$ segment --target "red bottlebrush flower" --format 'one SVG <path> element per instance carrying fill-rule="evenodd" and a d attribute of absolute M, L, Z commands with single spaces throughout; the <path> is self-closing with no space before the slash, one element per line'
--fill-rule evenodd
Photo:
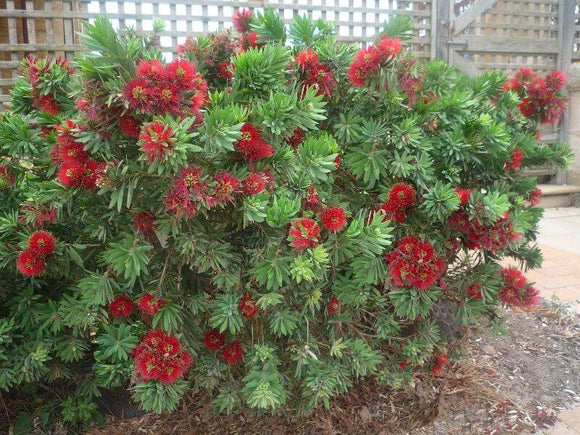
<path fill-rule="evenodd" d="M 145 211 L 138 213 L 134 216 L 133 220 L 133 224 L 136 229 L 145 235 L 149 235 L 153 233 L 155 229 L 155 222 L 156 218 L 154 214 L 148 211 Z"/>
<path fill-rule="evenodd" d="M 76 160 L 67 160 L 62 163 L 58 171 L 57 176 L 61 184 L 68 187 L 78 187 L 82 184 L 85 174 L 85 166 L 80 162 Z"/>
<path fill-rule="evenodd" d="M 473 194 L 473 189 L 465 189 L 457 187 L 455 190 L 460 200 L 460 206 L 464 206 L 468 201 L 470 199 L 472 192 Z"/>
<path fill-rule="evenodd" d="M 153 59 L 151 60 L 141 60 L 137 66 L 136 71 L 138 77 L 146 78 L 149 82 L 157 82 L 163 79 L 165 67 L 159 60 Z"/>
<path fill-rule="evenodd" d="M 329 230 L 333 232 L 337 232 L 344 228 L 346 224 L 346 213 L 344 209 L 338 206 L 331 206 L 322 211 L 320 215 L 321 222 L 324 227 Z"/>
<path fill-rule="evenodd" d="M 64 124 L 55 126 L 55 129 L 58 133 L 55 138 L 58 144 L 62 146 L 69 146 L 78 143 L 76 138 L 73 134 L 73 130 L 78 130 L 79 126 L 70 119 L 68 119 Z"/>
<path fill-rule="evenodd" d="M 1 165 L 0 166 L 0 188 L 1 188 L 14 185 L 15 181 L 15 178 L 9 166 Z"/>
<path fill-rule="evenodd" d="M 459 239 L 458 239 L 454 237 L 447 239 L 444 243 L 445 253 L 447 259 L 451 259 L 457 255 L 460 249 L 460 243 Z"/>
<path fill-rule="evenodd" d="M 254 161 L 273 156 L 275 152 L 274 148 L 261 139 L 258 128 L 254 125 L 248 122 L 241 128 L 242 138 L 234 144 L 237 151 L 248 161 Z"/>
<path fill-rule="evenodd" d="M 545 80 L 548 90 L 553 93 L 558 91 L 562 89 L 566 83 L 566 74 L 559 70 L 556 70 L 546 75 Z"/>
<path fill-rule="evenodd" d="M 247 319 L 251 319 L 257 315 L 259 308 L 255 300 L 251 296 L 246 294 L 241 297 L 239 304 L 239 309 L 241 312 L 243 317 Z"/>
<path fill-rule="evenodd" d="M 466 292 L 469 297 L 477 300 L 481 300 L 482 298 L 482 288 L 481 284 L 472 284 L 467 287 Z"/>
<path fill-rule="evenodd" d="M 242 182 L 243 190 L 246 195 L 255 195 L 261 192 L 265 189 L 265 185 L 263 175 L 260 173 L 250 173 Z"/>
<path fill-rule="evenodd" d="M 140 299 L 138 303 L 138 308 L 143 312 L 150 315 L 154 315 L 163 308 L 166 302 L 164 298 L 161 298 L 156 295 L 153 295 L 149 293 L 145 293 Z"/>
<path fill-rule="evenodd" d="M 169 384 L 173 383 L 184 374 L 193 363 L 193 359 L 189 353 L 181 348 L 181 344 L 177 338 L 159 330 L 154 330 L 149 332 L 137 346 L 133 349 L 134 365 L 136 374 L 144 380 L 157 380 L 163 383 Z"/>
<path fill-rule="evenodd" d="M 447 354 L 439 353 L 438 352 L 435 356 L 435 360 L 434 365 L 431 371 L 434 376 L 441 376 L 444 368 L 444 366 L 448 364 L 448 358 Z"/>
<path fill-rule="evenodd" d="M 46 257 L 54 253 L 56 245 L 56 239 L 53 234 L 49 232 L 44 230 L 40 230 L 33 233 L 30 237 L 28 241 L 28 250 L 40 257 Z"/>
<path fill-rule="evenodd" d="M 501 301 L 509 305 L 527 308 L 537 304 L 539 300 L 539 293 L 535 288 L 528 284 L 526 279 L 519 270 L 512 268 L 506 268 L 501 271 L 501 275 L 504 281 L 500 291 L 499 297 Z"/>
<path fill-rule="evenodd" d="M 304 132 L 301 128 L 296 128 L 294 131 L 292 136 L 288 139 L 286 141 L 290 146 L 296 147 L 302 143 L 304 139 Z"/>
<path fill-rule="evenodd" d="M 233 69 L 233 65 L 231 62 L 227 61 L 223 61 L 218 64 L 217 69 L 217 75 L 221 78 L 227 80 L 231 80 L 234 78 Z"/>
<path fill-rule="evenodd" d="M 488 250 L 494 253 L 506 248 L 510 243 L 518 239 L 521 236 L 513 231 L 513 223 L 510 219 L 510 215 L 506 213 L 503 218 L 492 224 L 487 226 L 480 224 L 477 218 L 470 220 L 468 216 L 463 212 L 456 212 L 447 220 L 450 228 L 461 232 L 466 240 L 466 246 L 470 249 L 483 249 Z"/>
<path fill-rule="evenodd" d="M 534 100 L 539 101 L 545 101 L 548 91 L 547 86 L 543 78 L 538 77 L 526 86 L 527 91 L 529 96 Z"/>
<path fill-rule="evenodd" d="M 264 44 L 258 44 L 259 35 L 254 32 L 249 32 L 251 33 L 246 33 L 242 36 L 238 42 L 240 51 L 243 52 L 251 48 L 255 48 L 260 47 Z"/>
<path fill-rule="evenodd" d="M 172 150 L 175 138 L 171 127 L 166 125 L 160 121 L 155 121 L 145 124 L 139 137 L 141 149 L 146 156 L 149 164 L 153 163 L 155 161 L 160 161 L 164 159 L 167 151 Z"/>
<path fill-rule="evenodd" d="M 435 255 L 435 251 L 432 245 L 428 241 L 423 242 L 415 236 L 406 236 L 397 243 L 395 250 L 390 253 L 386 254 L 385 258 L 388 265 L 389 274 L 394 284 L 399 287 L 409 287 L 419 290 L 425 290 L 434 285 L 446 270 L 446 264 L 443 259 Z"/>
<path fill-rule="evenodd" d="M 402 47 L 401 41 L 397 38 L 390 38 L 386 35 L 383 35 L 380 41 L 377 46 L 377 49 L 382 60 L 390 61 L 401 51 Z"/>
<path fill-rule="evenodd" d="M 358 87 L 364 87 L 369 76 L 378 69 L 380 64 L 381 58 L 379 51 L 373 45 L 359 50 L 354 57 L 353 61 L 350 66 L 347 75 L 352 85 Z"/>
<path fill-rule="evenodd" d="M 292 246 L 301 252 L 308 248 L 316 246 L 319 242 L 320 227 L 318 225 L 313 219 L 305 217 L 305 218 L 296 219 L 292 224 L 289 231 L 289 240 Z"/>
<path fill-rule="evenodd" d="M 252 11 L 247 9 L 244 9 L 236 11 L 232 19 L 233 25 L 236 31 L 240 33 L 244 34 L 250 31 L 250 24 L 251 20 L 254 15 Z"/>
<path fill-rule="evenodd" d="M 516 148 L 513 152 L 511 157 L 511 161 L 506 163 L 505 165 L 507 170 L 510 171 L 516 170 L 516 169 L 520 168 L 522 162 L 524 158 L 523 154 L 519 148 Z"/>
<path fill-rule="evenodd" d="M 114 299 L 109 305 L 109 311 L 111 316 L 125 318 L 132 314 L 135 308 L 135 305 L 131 298 L 125 295 L 117 295 Z"/>
<path fill-rule="evenodd" d="M 102 162 L 97 162 L 93 160 L 88 160 L 85 164 L 85 172 L 83 182 L 84 187 L 90 190 L 95 189 L 97 184 L 97 180 L 104 175 L 106 164 Z"/>
<path fill-rule="evenodd" d="M 540 201 L 542 194 L 541 188 L 537 188 L 530 192 L 529 191 L 528 197 L 527 199 L 530 204 L 531 207 L 534 207 L 538 205 Z"/>
<path fill-rule="evenodd" d="M 333 315 L 339 311 L 341 305 L 339 300 L 334 296 L 332 296 L 331 300 L 328 302 L 327 307 L 329 314 Z"/>
<path fill-rule="evenodd" d="M 130 115 L 126 114 L 119 119 L 119 129 L 123 135 L 132 138 L 139 138 L 140 133 L 141 125 L 140 121 Z"/>
<path fill-rule="evenodd" d="M 146 114 L 151 114 L 153 109 L 152 102 L 153 93 L 149 87 L 149 83 L 144 79 L 140 77 L 135 77 L 129 81 L 129 83 L 125 86 L 124 93 L 125 98 L 129 104 L 130 109 L 134 110 L 138 110 Z"/>
<path fill-rule="evenodd" d="M 18 255 L 17 262 L 17 266 L 18 270 L 23 276 L 30 277 L 35 277 L 39 275 L 44 271 L 46 267 L 46 263 L 44 257 L 38 255 L 30 250 L 25 250 Z"/>
<path fill-rule="evenodd" d="M 519 108 L 522 115 L 528 118 L 534 117 L 537 113 L 536 107 L 535 106 L 531 100 L 527 98 L 524 98 L 518 105 Z"/>
<path fill-rule="evenodd" d="M 243 356 L 243 351 L 240 341 L 235 342 L 231 343 L 224 347 L 222 353 L 222 357 L 224 361 L 228 364 L 233 365 L 242 360 Z"/>
<path fill-rule="evenodd" d="M 166 195 L 164 202 L 166 211 L 171 211 L 175 213 L 178 218 L 187 217 L 192 217 L 196 213 L 197 209 L 195 203 L 191 199 L 189 192 L 182 189 L 175 185 Z"/>
<path fill-rule="evenodd" d="M 317 211 L 321 209 L 320 202 L 320 198 L 316 189 L 314 186 L 310 186 L 307 197 L 302 199 L 302 205 L 304 209 L 309 210 Z"/>
<path fill-rule="evenodd" d="M 198 84 L 199 75 L 198 75 L 194 64 L 184 59 L 176 59 L 166 66 L 165 73 L 165 77 L 168 83 L 175 85 L 178 89 L 187 90 L 196 89 Z"/>
<path fill-rule="evenodd" d="M 318 63 L 318 54 L 311 49 L 307 49 L 299 52 L 295 59 L 297 63 L 301 68 L 305 70 L 310 68 L 314 66 Z"/>
<path fill-rule="evenodd" d="M 82 163 L 86 161 L 89 154 L 84 149 L 84 145 L 78 142 L 74 142 L 59 146 L 57 150 L 59 157 L 61 161 L 76 160 Z"/>
<path fill-rule="evenodd" d="M 521 85 L 527 84 L 528 83 L 534 80 L 537 76 L 537 74 L 533 72 L 530 68 L 520 68 L 514 75 L 514 80 Z"/>
<path fill-rule="evenodd" d="M 409 208 L 413 206 L 415 202 L 415 196 L 416 192 L 414 188 L 408 184 L 404 183 L 396 183 L 391 189 L 388 195 L 388 201 L 392 203 L 396 208 L 401 208 L 405 209 Z"/>
<path fill-rule="evenodd" d="M 204 343 L 208 350 L 216 352 L 218 350 L 224 345 L 225 341 L 225 335 L 221 333 L 216 329 L 212 329 L 214 330 L 207 331 L 204 336 Z"/>
<path fill-rule="evenodd" d="M 60 109 L 56 101 L 52 95 L 40 95 L 32 99 L 32 103 L 33 107 L 46 113 L 50 115 L 56 115 L 60 113 Z"/>
<path fill-rule="evenodd" d="M 42 228 L 48 224 L 56 223 L 57 217 L 57 209 L 46 206 L 39 206 L 28 204 L 22 206 L 21 210 L 23 214 L 19 216 L 19 222 L 25 223 L 28 222 L 34 227 L 38 228 Z"/>
<path fill-rule="evenodd" d="M 397 206 L 397 204 L 393 202 L 388 201 L 380 205 L 380 209 L 384 215 L 384 220 L 393 220 L 400 223 L 404 223 L 406 216 L 405 209 Z"/>
<path fill-rule="evenodd" d="M 304 81 L 302 90 L 300 93 L 300 98 L 304 97 L 307 87 L 314 87 L 317 91 L 317 95 L 323 95 L 330 97 L 334 88 L 336 88 L 337 84 L 333 74 L 329 69 L 327 64 L 324 63 L 315 65 L 310 68 Z"/>
<path fill-rule="evenodd" d="M 239 180 L 231 173 L 226 171 L 222 171 L 214 176 L 213 179 L 217 184 L 215 188 L 214 195 L 214 201 L 220 204 L 224 204 L 228 202 L 233 202 L 233 193 L 237 192 L 238 188 Z"/>
<path fill-rule="evenodd" d="M 398 363 L 400 368 L 403 370 L 409 365 L 409 362 L 406 360 L 404 360 Z"/>

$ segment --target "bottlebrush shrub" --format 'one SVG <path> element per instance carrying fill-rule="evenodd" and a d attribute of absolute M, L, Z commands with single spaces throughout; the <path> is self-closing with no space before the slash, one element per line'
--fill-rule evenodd
<path fill-rule="evenodd" d="M 108 21 L 98 18 L 83 39 L 88 50 L 72 64 L 28 59 L 12 96 L 14 110 L 0 121 L 2 216 L 0 222 L 1 311 L 0 330 L 0 387 L 9 390 L 51 384 L 35 392 L 66 391 L 63 419 L 72 422 L 95 414 L 87 398 L 98 396 L 103 388 L 127 387 L 146 410 L 174 409 L 185 391 L 205 391 L 221 412 L 247 408 L 307 412 L 368 376 L 398 388 L 416 373 L 442 376 L 463 327 L 481 318 L 498 319 L 499 305 L 529 307 L 538 294 L 517 269 L 502 270 L 499 261 L 510 256 L 527 268 L 539 266 L 542 254 L 533 244 L 542 210 L 536 207 L 536 182 L 522 171 L 535 164 L 567 166 L 571 155 L 565 144 L 547 145 L 536 141 L 536 123 L 559 116 L 531 82 L 524 94 L 496 71 L 471 79 L 440 61 L 418 62 L 402 46 L 411 33 L 408 19 L 393 19 L 374 44 L 362 49 L 336 42 L 330 25 L 298 16 L 287 30 L 278 16 L 268 9 L 263 13 L 239 12 L 235 30 L 186 41 L 177 58 L 164 62 L 153 38 L 143 39 L 133 34 L 116 34 Z M 531 94 L 538 119 L 530 119 L 518 108 Z M 546 89 L 561 89 L 561 74 L 555 73 L 545 80 Z M 51 96 L 58 108 L 37 101 L 33 89 L 41 96 Z M 451 307 L 451 318 L 442 318 L 443 307 Z"/>

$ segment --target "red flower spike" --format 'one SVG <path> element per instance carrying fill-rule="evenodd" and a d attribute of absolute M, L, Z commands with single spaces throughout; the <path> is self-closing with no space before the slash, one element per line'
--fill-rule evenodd
<path fill-rule="evenodd" d="M 392 203 L 395 208 L 399 208 L 406 209 L 411 207 L 414 205 L 416 192 L 413 187 L 406 183 L 396 183 L 391 189 L 388 195 L 388 202 Z"/>
<path fill-rule="evenodd" d="M 17 266 L 18 270 L 23 276 L 30 277 L 35 277 L 40 275 L 44 271 L 46 267 L 46 263 L 44 257 L 40 256 L 33 252 L 29 250 L 25 250 L 18 255 L 17 262 Z"/>
<path fill-rule="evenodd" d="M 137 346 L 133 350 L 135 373 L 145 381 L 150 380 L 157 380 L 163 383 L 168 384 L 173 383 L 183 375 L 193 363 L 193 359 L 189 353 L 181 348 L 181 344 L 177 338 L 159 330 L 155 330 L 149 332 Z"/>
<path fill-rule="evenodd" d="M 235 13 L 232 19 L 233 25 L 236 31 L 243 34 L 249 32 L 250 28 L 250 21 L 254 15 L 252 11 L 247 9 L 243 9 L 235 12 Z"/>
<path fill-rule="evenodd" d="M 156 218 L 154 214 L 147 211 L 142 212 L 138 213 L 134 216 L 133 220 L 133 224 L 136 229 L 145 235 L 149 235 L 153 233 L 155 228 L 155 222 Z"/>
<path fill-rule="evenodd" d="M 469 189 L 457 188 L 455 190 L 460 200 L 460 206 L 464 206 L 468 201 L 470 199 L 472 192 L 473 194 L 473 189 Z"/>
<path fill-rule="evenodd" d="M 315 66 L 318 62 L 318 54 L 311 49 L 307 49 L 299 52 L 295 59 L 297 63 L 302 69 L 306 70 L 311 68 Z"/>
<path fill-rule="evenodd" d="M 263 140 L 262 140 L 257 126 L 256 126 L 248 122 L 241 128 L 242 138 L 234 144 L 237 151 L 247 160 L 251 162 L 273 156 L 275 152 L 274 148 Z"/>
<path fill-rule="evenodd" d="M 239 362 L 243 357 L 243 351 L 240 341 L 235 342 L 231 343 L 224 347 L 222 351 L 222 357 L 224 361 L 228 364 L 233 365 Z"/>
<path fill-rule="evenodd" d="M 145 293 L 140 299 L 138 303 L 139 309 L 143 312 L 150 315 L 154 315 L 161 310 L 166 303 L 165 299 L 161 298 L 156 295 L 153 295 L 149 293 Z"/>
<path fill-rule="evenodd" d="M 155 161 L 160 161 L 164 159 L 167 152 L 173 149 L 173 145 L 175 140 L 171 127 L 164 124 L 160 121 L 153 121 L 143 127 L 142 131 L 139 137 L 142 152 L 146 155 L 149 165 Z"/>
<path fill-rule="evenodd" d="M 377 46 L 378 51 L 382 60 L 386 61 L 390 61 L 396 56 L 397 56 L 402 49 L 401 41 L 397 38 L 390 38 L 386 35 L 383 35 L 380 41 Z"/>
<path fill-rule="evenodd" d="M 65 186 L 70 187 L 78 187 L 82 184 L 85 174 L 85 169 L 84 165 L 80 162 L 76 160 L 69 160 L 62 163 L 57 173 L 58 181 Z"/>
<path fill-rule="evenodd" d="M 507 170 L 509 171 L 513 171 L 519 168 L 520 168 L 522 162 L 524 158 L 523 154 L 519 148 L 516 148 L 513 153 L 511 157 L 511 161 L 506 163 L 505 165 Z"/>
<path fill-rule="evenodd" d="M 473 299 L 480 300 L 482 299 L 482 288 L 481 284 L 472 284 L 467 287 L 467 288 L 466 292 L 469 297 Z"/>
<path fill-rule="evenodd" d="M 162 80 L 164 76 L 164 65 L 158 60 L 155 59 L 151 60 L 141 60 L 137 66 L 136 71 L 138 77 L 144 78 L 151 82 L 154 82 Z"/>
<path fill-rule="evenodd" d="M 111 316 L 119 318 L 125 318 L 132 314 L 135 309 L 135 305 L 131 298 L 125 295 L 117 295 L 114 299 L 109 305 L 109 311 Z"/>
<path fill-rule="evenodd" d="M 341 305 L 339 300 L 333 295 L 327 306 L 329 314 L 333 315 L 339 311 Z"/>
<path fill-rule="evenodd" d="M 141 124 L 139 120 L 130 115 L 127 114 L 122 116 L 119 120 L 119 129 L 123 135 L 127 136 L 126 137 L 138 139 L 140 134 Z"/>
<path fill-rule="evenodd" d="M 244 295 L 240 300 L 239 305 L 239 309 L 241 312 L 243 317 L 249 320 L 256 316 L 259 310 L 259 308 L 255 300 L 249 295 Z"/>
<path fill-rule="evenodd" d="M 225 335 L 221 333 L 216 329 L 212 329 L 214 330 L 207 331 L 204 336 L 204 343 L 207 349 L 214 352 L 218 350 L 224 345 L 225 341 Z"/>
<path fill-rule="evenodd" d="M 301 252 L 308 248 L 311 248 L 319 244 L 319 240 L 320 228 L 314 220 L 310 218 L 301 218 L 295 220 L 291 225 L 289 232 L 289 240 L 292 246 Z"/>
<path fill-rule="evenodd" d="M 0 188 L 1 188 L 14 185 L 15 181 L 15 178 L 9 166 L 1 165 L 0 166 Z"/>
<path fill-rule="evenodd" d="M 346 213 L 342 207 L 336 206 L 331 206 L 321 212 L 320 217 L 322 225 L 328 230 L 333 232 L 337 232 L 341 230 L 345 227 L 346 223 Z"/>
<path fill-rule="evenodd" d="M 43 95 L 32 98 L 32 105 L 33 107 L 50 115 L 56 115 L 60 113 L 60 109 L 57 102 L 52 95 Z"/>
<path fill-rule="evenodd" d="M 255 195 L 261 192 L 265 189 L 265 184 L 263 174 L 259 173 L 250 173 L 242 182 L 243 190 L 246 195 Z"/>
<path fill-rule="evenodd" d="M 44 230 L 40 230 L 33 233 L 28 241 L 28 250 L 40 257 L 46 257 L 54 253 L 55 248 L 56 244 L 56 240 L 53 234 L 49 232 Z"/>
<path fill-rule="evenodd" d="M 296 128 L 294 131 L 292 136 L 288 139 L 286 141 L 290 146 L 297 147 L 303 142 L 304 138 L 304 132 L 301 128 Z"/>

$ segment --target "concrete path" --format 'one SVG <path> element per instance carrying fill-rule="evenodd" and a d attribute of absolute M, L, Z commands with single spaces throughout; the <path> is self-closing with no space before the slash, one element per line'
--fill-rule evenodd
<path fill-rule="evenodd" d="M 580 315 L 580 208 L 554 208 L 545 210 L 544 217 L 540 223 L 540 231 L 538 239 L 538 244 L 542 250 L 544 261 L 541 269 L 526 272 L 527 280 L 535 282 L 535 286 L 543 297 L 549 300 L 555 295 L 561 302 L 569 304 Z"/>
<path fill-rule="evenodd" d="M 531 281 L 535 281 L 535 286 L 543 297 L 549 300 L 553 297 L 557 297 L 561 302 L 568 304 L 576 313 L 580 314 L 580 208 L 551 208 L 545 210 L 544 217 L 540 223 L 540 233 L 538 239 L 538 244 L 542 250 L 544 258 L 543 268 L 526 272 L 526 277 Z M 571 409 L 564 410 L 558 414 L 559 420 L 556 425 L 543 433 L 551 435 L 580 435 L 580 406 L 576 405 Z"/>

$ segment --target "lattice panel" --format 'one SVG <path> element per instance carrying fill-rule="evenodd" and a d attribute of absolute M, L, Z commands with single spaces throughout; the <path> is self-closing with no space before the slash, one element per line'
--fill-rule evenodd
<path fill-rule="evenodd" d="M 576 61 L 580 61 L 580 0 L 576 0 L 575 15 L 574 37 L 572 59 Z"/>
<path fill-rule="evenodd" d="M 558 29 L 558 0 L 500 0 L 478 17 L 462 34 L 454 38 L 458 40 L 465 39 L 469 42 L 466 50 L 461 52 L 464 60 L 471 62 L 477 70 L 482 71 L 497 69 L 503 70 L 509 75 L 519 68 L 528 67 L 539 73 L 546 73 L 557 68 L 559 48 Z"/>

